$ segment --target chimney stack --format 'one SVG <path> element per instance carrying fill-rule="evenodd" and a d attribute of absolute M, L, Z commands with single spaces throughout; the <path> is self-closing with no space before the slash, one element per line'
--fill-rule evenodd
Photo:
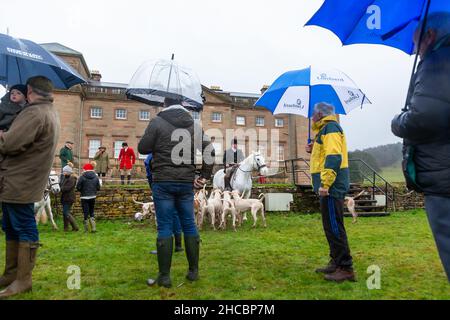
<path fill-rule="evenodd" d="M 217 92 L 221 92 L 223 91 L 220 86 L 214 86 L 214 85 L 210 87 L 210 89 Z"/>
<path fill-rule="evenodd" d="M 95 81 L 99 81 L 100 82 L 102 77 L 101 73 L 97 70 L 91 70 L 91 80 Z"/>
<path fill-rule="evenodd" d="M 267 90 L 269 87 L 269 85 L 263 85 L 263 86 L 260 91 L 261 91 L 261 94 L 264 94 Z"/>

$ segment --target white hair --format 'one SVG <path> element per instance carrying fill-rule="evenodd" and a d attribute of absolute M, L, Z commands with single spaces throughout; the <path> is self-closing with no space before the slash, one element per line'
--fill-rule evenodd
<path fill-rule="evenodd" d="M 320 102 L 320 103 L 315 104 L 314 109 L 314 114 L 319 113 L 319 111 L 322 115 L 327 116 L 335 115 L 335 107 L 332 105 L 324 102 Z"/>
<path fill-rule="evenodd" d="M 444 38 L 450 35 L 450 12 L 435 12 L 428 15 L 426 26 L 426 30 L 432 30 L 436 31 L 437 35 L 436 40 L 438 42 Z M 423 20 L 416 29 L 420 31 L 423 25 Z"/>

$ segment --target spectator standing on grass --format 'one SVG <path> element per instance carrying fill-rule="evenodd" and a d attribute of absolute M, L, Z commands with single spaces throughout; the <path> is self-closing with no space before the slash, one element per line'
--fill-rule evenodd
<path fill-rule="evenodd" d="M 173 222 L 175 214 L 179 216 L 184 235 L 185 249 L 189 267 L 186 277 L 189 281 L 196 281 L 199 277 L 199 259 L 200 237 L 194 220 L 194 188 L 202 188 L 211 175 L 214 163 L 214 149 L 208 138 L 204 136 L 201 127 L 193 119 L 189 111 L 181 105 L 181 101 L 165 97 L 164 108 L 157 117 L 151 120 L 142 138 L 139 143 L 138 148 L 140 154 L 153 154 L 152 167 L 152 173 L 153 177 L 152 190 L 156 213 L 158 233 L 157 242 L 157 250 L 159 273 L 156 279 L 148 279 L 147 284 L 151 286 L 156 285 L 167 287 L 172 287 L 170 275 L 173 249 Z M 195 174 L 195 159 L 196 151 L 200 151 L 203 155 L 202 171 L 198 178 Z M 177 139 L 171 138 L 174 133 L 180 134 L 184 137 L 181 142 Z M 200 139 L 197 148 L 194 139 Z M 176 151 L 181 145 L 185 151 Z M 198 133 L 199 137 L 194 136 L 194 132 Z"/>
<path fill-rule="evenodd" d="M 352 258 L 344 225 L 344 200 L 349 188 L 349 178 L 348 155 L 345 135 L 337 120 L 334 106 L 326 103 L 317 103 L 314 108 L 312 120 L 313 124 L 312 129 L 316 135 L 313 143 L 306 145 L 306 152 L 311 153 L 311 172 L 314 191 L 319 194 L 323 227 L 329 245 L 330 261 L 326 267 L 317 269 L 316 272 L 325 274 L 325 280 L 340 282 L 348 280 L 355 281 Z"/>
<path fill-rule="evenodd" d="M 81 192 L 80 200 L 81 198 L 81 204 L 84 216 L 84 231 L 89 233 L 89 225 L 92 233 L 96 232 L 95 212 L 94 214 L 95 202 L 97 193 L 100 189 L 100 183 L 99 179 L 97 175 L 94 171 L 94 167 L 90 164 L 85 164 L 83 167 L 83 173 L 78 180 L 76 187 L 77 191 Z"/>
<path fill-rule="evenodd" d="M 405 162 L 410 156 L 412 166 L 415 174 L 409 175 L 410 183 L 415 184 L 412 188 L 425 194 L 425 205 L 428 218 L 444 269 L 450 283 L 450 13 L 441 13 L 437 12 L 429 15 L 419 54 L 421 59 L 409 91 L 408 102 L 409 110 L 395 117 L 392 122 L 392 131 L 395 135 L 404 139 L 404 150 Z M 417 47 L 422 26 L 418 26 L 414 38 Z"/>
<path fill-rule="evenodd" d="M 27 80 L 27 94 L 28 104 L 15 119 L 8 131 L 0 134 L 0 194 L 3 216 L 2 227 L 6 237 L 6 254 L 4 274 L 0 278 L 0 287 L 5 289 L 0 292 L 0 299 L 32 290 L 32 273 L 36 263 L 36 254 L 39 247 L 39 235 L 34 214 L 34 203 L 41 200 L 46 187 L 53 162 L 60 130 L 60 123 L 58 115 L 53 103 L 53 84 L 47 77 L 37 76 Z"/>
<path fill-rule="evenodd" d="M 71 226 L 73 231 L 78 231 L 79 229 L 75 219 L 71 214 L 71 210 L 76 198 L 75 190 L 77 182 L 77 178 L 73 173 L 72 167 L 67 165 L 63 169 L 63 178 L 60 183 L 61 193 L 61 203 L 63 207 L 64 232 L 69 232 L 69 223 Z"/>

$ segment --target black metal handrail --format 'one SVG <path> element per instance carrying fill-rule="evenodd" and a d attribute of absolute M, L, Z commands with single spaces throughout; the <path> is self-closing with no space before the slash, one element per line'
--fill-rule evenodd
<path fill-rule="evenodd" d="M 357 162 L 362 165 L 358 166 L 358 167 L 364 183 L 365 180 L 369 182 L 371 186 L 372 192 L 372 200 L 376 199 L 375 198 L 375 194 L 377 191 L 381 193 L 386 196 L 386 201 L 385 208 L 387 212 L 389 205 L 389 201 L 391 201 L 395 212 L 395 188 L 374 169 L 371 166 L 361 159 L 349 159 L 349 162 Z M 286 174 L 292 174 L 292 178 L 293 184 L 298 185 L 300 184 L 297 178 L 298 178 L 297 174 L 300 173 L 304 175 L 311 181 L 312 179 L 309 171 L 310 167 L 309 160 L 302 158 L 297 158 L 295 159 L 289 159 L 285 161 L 285 170 Z M 299 163 L 306 164 L 306 168 L 302 168 L 295 164 Z M 291 170 L 288 170 L 290 166 Z"/>

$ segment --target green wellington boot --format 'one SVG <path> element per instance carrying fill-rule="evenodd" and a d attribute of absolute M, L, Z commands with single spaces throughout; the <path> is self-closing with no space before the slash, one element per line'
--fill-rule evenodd
<path fill-rule="evenodd" d="M 188 262 L 189 268 L 186 278 L 190 281 L 196 281 L 199 277 L 198 272 L 199 256 L 200 236 L 184 236 L 185 244 L 185 249 Z"/>
<path fill-rule="evenodd" d="M 157 239 L 157 254 L 159 269 L 159 273 L 157 279 L 148 279 L 146 283 L 150 286 L 156 285 L 161 286 L 168 288 L 172 286 L 170 275 L 171 264 L 173 251 L 173 241 L 174 243 L 173 237 L 169 237 L 171 238 Z"/>

